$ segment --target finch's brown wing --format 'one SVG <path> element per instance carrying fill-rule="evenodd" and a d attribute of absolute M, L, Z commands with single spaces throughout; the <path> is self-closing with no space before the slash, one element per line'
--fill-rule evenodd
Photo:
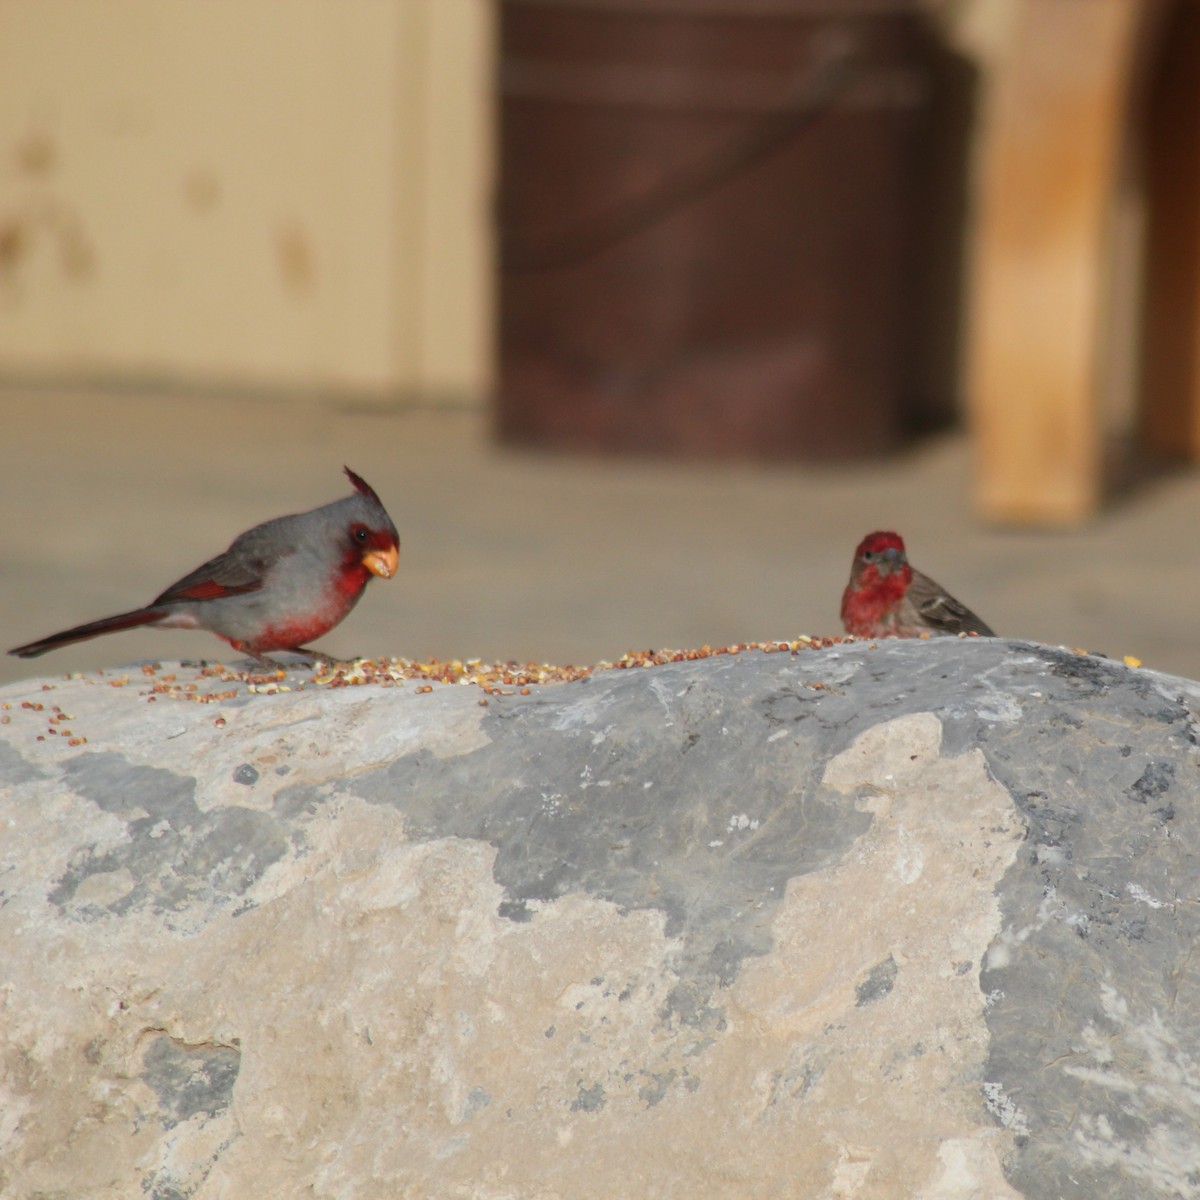
<path fill-rule="evenodd" d="M 906 597 L 919 614 L 922 620 L 932 631 L 950 634 L 971 633 L 989 637 L 996 636 L 993 630 L 974 613 L 933 580 L 914 569 L 912 582 Z"/>

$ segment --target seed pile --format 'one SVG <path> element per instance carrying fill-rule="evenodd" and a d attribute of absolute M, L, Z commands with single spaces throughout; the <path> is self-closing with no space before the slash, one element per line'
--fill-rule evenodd
<path fill-rule="evenodd" d="M 792 653 L 860 642 L 874 649 L 876 642 L 848 637 L 800 637 L 792 640 L 733 643 L 728 646 L 632 651 L 615 661 L 583 666 L 509 662 L 485 662 L 479 659 L 420 660 L 392 657 L 335 662 L 317 660 L 308 678 L 298 669 L 265 672 L 246 671 L 207 661 L 181 664 L 190 669 L 185 679 L 156 662 L 140 665 L 140 678 L 128 672 L 113 676 L 102 671 L 91 677 L 78 672 L 65 677 L 95 686 L 133 689 L 149 703 L 165 698 L 201 703 L 220 703 L 245 693 L 270 694 L 362 686 L 401 687 L 413 681 L 415 694 L 433 693 L 435 684 L 476 686 L 481 692 L 479 704 L 486 706 L 492 696 L 531 695 L 531 687 L 579 680 L 603 671 L 629 670 L 745 653 Z M 0 703 L 0 725 L 9 725 L 18 714 L 47 724 L 37 741 L 59 736 L 70 746 L 83 746 L 88 740 L 69 726 L 73 718 L 58 706 L 26 699 L 18 704 Z M 1132 669 L 1142 665 L 1137 658 L 1124 656 L 1124 664 Z M 40 691 L 53 692 L 59 685 L 43 683 Z M 226 717 L 216 717 L 215 726 L 225 727 Z M 822 683 L 808 683 L 809 688 L 823 689 Z"/>
<path fill-rule="evenodd" d="M 434 684 L 476 685 L 485 695 L 529 694 L 530 686 L 576 681 L 601 671 L 633 669 L 749 652 L 797 652 L 831 645 L 853 639 L 800 637 L 794 640 L 740 643 L 718 647 L 704 646 L 697 649 L 630 651 L 614 662 L 603 661 L 587 666 L 508 662 L 486 662 L 480 659 L 418 660 L 394 657 L 364 658 L 346 662 L 316 662 L 310 679 L 297 679 L 283 670 L 268 674 L 238 671 L 220 664 L 200 664 L 197 679 L 240 684 L 253 693 L 268 694 L 312 688 L 337 688 L 368 685 L 389 687 L 416 681 L 416 694 L 432 693 Z M 151 695 L 167 695 L 204 702 L 232 698 L 238 690 L 204 691 L 203 682 L 180 684 L 174 674 L 158 676 L 151 688 Z M 141 668 L 153 675 L 156 665 Z"/>

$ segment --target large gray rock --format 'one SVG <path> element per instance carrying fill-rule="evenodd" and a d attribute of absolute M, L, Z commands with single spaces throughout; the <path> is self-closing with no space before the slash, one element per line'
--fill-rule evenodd
<path fill-rule="evenodd" d="M 198 693 L 237 693 L 201 704 L 96 677 L 6 688 L 0 759 L 4 852 L 0 867 L 0 1193 L 17 1197 L 446 1197 L 596 1200 L 618 1197 L 1133 1198 L 1200 1196 L 1200 885 L 1194 685 L 1047 647 L 992 641 L 939 640 L 733 656 L 627 671 L 480 701 L 475 687 L 304 688 L 266 696 L 196 678 Z"/>

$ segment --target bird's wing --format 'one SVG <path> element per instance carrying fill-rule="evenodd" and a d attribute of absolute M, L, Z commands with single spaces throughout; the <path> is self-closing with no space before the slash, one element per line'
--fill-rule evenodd
<path fill-rule="evenodd" d="M 154 604 L 211 599 L 254 592 L 262 588 L 267 575 L 274 566 L 291 552 L 286 534 L 288 518 L 279 518 L 254 527 L 237 537 L 226 551 L 203 564 L 171 585 L 155 599 Z"/>
<path fill-rule="evenodd" d="M 914 569 L 912 581 L 907 598 L 916 609 L 925 624 L 934 629 L 948 633 L 974 633 L 982 636 L 993 637 L 995 632 L 974 613 L 933 580 Z"/>
<path fill-rule="evenodd" d="M 262 587 L 269 562 L 233 553 L 232 549 L 207 562 L 174 583 L 156 598 L 153 604 L 212 599 L 256 591 Z"/>

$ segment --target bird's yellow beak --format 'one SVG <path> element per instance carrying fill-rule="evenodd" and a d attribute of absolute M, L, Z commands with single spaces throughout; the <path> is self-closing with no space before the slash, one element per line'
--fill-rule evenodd
<path fill-rule="evenodd" d="M 362 559 L 363 564 L 372 574 L 385 579 L 390 579 L 396 572 L 398 566 L 399 552 L 399 546 L 391 546 L 384 550 L 372 550 L 365 554 Z"/>

